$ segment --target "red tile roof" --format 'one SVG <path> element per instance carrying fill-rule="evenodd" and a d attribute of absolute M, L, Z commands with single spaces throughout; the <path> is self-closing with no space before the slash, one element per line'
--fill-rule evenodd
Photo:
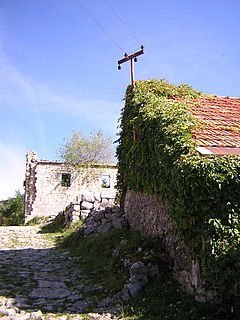
<path fill-rule="evenodd" d="M 202 97 L 190 102 L 194 102 L 189 111 L 192 115 L 198 119 L 200 123 L 200 127 L 192 131 L 193 137 L 200 149 L 201 150 L 207 149 L 210 153 L 222 155 L 223 154 L 240 154 L 240 98 L 220 97 Z"/>

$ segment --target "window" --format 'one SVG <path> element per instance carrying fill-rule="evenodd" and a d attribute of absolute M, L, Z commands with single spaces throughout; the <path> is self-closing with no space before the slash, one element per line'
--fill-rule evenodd
<path fill-rule="evenodd" d="M 102 175 L 101 178 L 101 187 L 104 188 L 110 188 L 110 176 L 108 175 Z"/>
<path fill-rule="evenodd" d="M 66 187 L 70 187 L 71 183 L 71 174 L 69 173 L 62 173 L 62 175 L 61 186 Z"/>

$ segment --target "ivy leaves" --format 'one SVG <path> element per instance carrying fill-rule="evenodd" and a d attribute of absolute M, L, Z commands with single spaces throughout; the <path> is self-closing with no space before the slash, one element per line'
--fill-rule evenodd
<path fill-rule="evenodd" d="M 204 96 L 202 92 L 196 91 L 187 85 L 174 86 L 163 80 L 137 81 L 134 91 L 129 86 L 126 93 L 126 100 L 122 115 L 121 129 L 117 154 L 119 162 L 118 183 L 118 189 L 123 202 L 126 190 L 130 190 L 152 194 L 162 201 L 167 202 L 179 236 L 190 248 L 192 253 L 199 256 L 206 257 L 216 263 L 214 271 L 219 268 L 218 276 L 224 273 L 224 265 L 223 258 L 227 252 L 236 258 L 235 251 L 239 250 L 240 206 L 240 158 L 236 156 L 229 157 L 202 157 L 197 153 L 191 133 L 192 129 L 200 125 L 188 112 L 188 108 L 193 104 L 192 100 Z M 218 250 L 218 255 L 213 255 L 214 250 Z M 210 248 L 216 248 L 212 251 L 204 252 Z"/>

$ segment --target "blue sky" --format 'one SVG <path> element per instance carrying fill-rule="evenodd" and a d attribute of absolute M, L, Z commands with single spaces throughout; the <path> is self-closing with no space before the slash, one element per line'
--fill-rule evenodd
<path fill-rule="evenodd" d="M 16 189 L 21 189 L 25 173 L 25 155 L 28 150 L 36 151 L 39 159 L 53 160 L 57 158 L 56 152 L 63 143 L 63 139 L 71 136 L 74 130 L 80 130 L 87 134 L 101 129 L 107 135 L 116 138 L 117 127 L 126 88 L 130 81 L 129 63 L 123 64 L 121 72 L 117 68 L 117 61 L 123 57 L 124 52 L 131 53 L 140 49 L 140 43 L 145 46 L 145 54 L 141 56 L 136 64 L 136 79 L 164 78 L 174 84 L 186 83 L 198 90 L 219 95 L 240 96 L 240 46 L 239 42 L 240 34 L 240 0 L 150 0 L 146 1 L 136 0 L 106 0 L 61 0 L 0 0 L 0 152 L 0 200 L 14 195 Z M 103 32 L 78 3 L 83 5 L 114 40 L 114 42 Z M 138 40 L 133 37 L 110 9 L 107 3 L 113 8 Z"/>

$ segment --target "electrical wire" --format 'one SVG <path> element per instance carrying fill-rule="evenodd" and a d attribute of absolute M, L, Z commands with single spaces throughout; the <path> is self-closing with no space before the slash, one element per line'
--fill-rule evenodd
<path fill-rule="evenodd" d="M 126 23 L 119 15 L 106 0 L 103 0 L 105 3 L 114 14 L 119 20 L 125 28 L 130 35 L 137 41 L 140 46 L 142 45 L 135 35 L 133 33 L 128 27 Z"/>
<path fill-rule="evenodd" d="M 105 29 L 99 22 L 86 8 L 80 1 L 81 0 L 75 0 L 77 3 L 85 12 L 95 23 L 105 34 L 105 35 L 111 39 L 120 50 L 124 53 L 126 52 L 121 48 L 121 47 L 115 40 Z"/>

